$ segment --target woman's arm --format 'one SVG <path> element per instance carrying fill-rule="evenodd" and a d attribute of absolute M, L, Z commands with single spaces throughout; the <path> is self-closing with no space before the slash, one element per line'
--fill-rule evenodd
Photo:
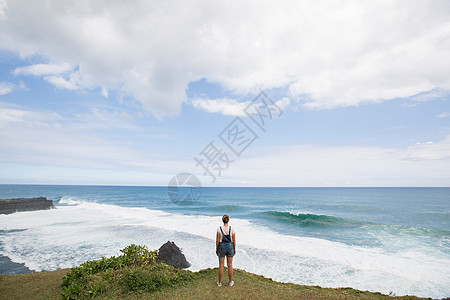
<path fill-rule="evenodd" d="M 236 254 L 236 240 L 235 233 L 233 233 L 232 236 L 233 245 L 234 249 L 234 254 Z"/>
<path fill-rule="evenodd" d="M 218 254 L 218 249 L 220 237 L 219 233 L 217 230 L 216 237 L 216 254 Z"/>

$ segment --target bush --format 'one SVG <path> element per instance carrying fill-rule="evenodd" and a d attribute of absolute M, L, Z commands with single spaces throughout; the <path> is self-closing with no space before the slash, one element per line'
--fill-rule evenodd
<path fill-rule="evenodd" d="M 158 250 L 149 251 L 147 247 L 133 244 L 132 244 L 121 250 L 120 250 L 123 254 L 125 260 L 128 265 L 138 265 L 142 266 L 151 265 L 155 263 L 158 254 Z"/>
<path fill-rule="evenodd" d="M 121 250 L 122 254 L 118 257 L 102 258 L 98 260 L 88 261 L 77 267 L 72 268 L 63 278 L 61 295 L 66 299 L 92 298 L 113 291 L 121 290 L 122 293 L 126 293 L 140 291 L 153 292 L 167 286 L 171 286 L 193 279 L 192 272 L 188 271 L 178 270 L 165 264 L 156 264 L 158 250 L 149 251 L 146 246 L 132 244 Z"/>
<path fill-rule="evenodd" d="M 63 285 L 61 295 L 62 295 L 64 299 L 78 299 L 78 296 L 81 295 L 83 290 L 84 286 L 78 282 L 74 281 L 69 283 L 68 283 L 65 285 Z"/>
<path fill-rule="evenodd" d="M 123 288 L 123 292 L 143 291 L 152 292 L 156 291 L 164 287 L 171 286 L 188 281 L 193 279 L 193 276 L 191 272 L 178 270 L 170 266 L 163 264 L 156 264 L 152 268 L 138 269 L 132 269 L 125 272 L 124 273 L 119 283 Z"/>

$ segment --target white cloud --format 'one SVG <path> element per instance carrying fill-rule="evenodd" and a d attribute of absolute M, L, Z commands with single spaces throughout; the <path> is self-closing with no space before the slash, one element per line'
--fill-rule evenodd
<path fill-rule="evenodd" d="M 273 88 L 288 88 L 291 98 L 299 100 L 307 106 L 319 108 L 352 105 L 401 97 L 408 97 L 439 88 L 449 90 L 450 48 L 450 3 L 444 0 L 428 1 L 306 1 L 290 0 L 273 2 L 237 1 L 216 2 L 197 0 L 181 3 L 177 1 L 134 1 L 125 3 L 106 1 L 48 1 L 47 5 L 23 0 L 3 1 L 0 10 L 5 15 L 0 20 L 0 43 L 4 48 L 18 52 L 23 56 L 39 54 L 53 63 L 63 61 L 80 68 L 77 84 L 66 77 L 46 78 L 61 88 L 103 88 L 135 97 L 148 110 L 159 116 L 179 113 L 182 102 L 187 101 L 185 91 L 189 83 L 204 78 L 240 95 Z"/>
<path fill-rule="evenodd" d="M 44 79 L 58 88 L 72 90 L 74 90 L 78 89 L 79 85 L 79 81 L 80 81 L 78 72 L 74 72 L 67 77 L 69 78 L 65 78 L 65 76 L 52 75 L 50 76 L 45 76 Z"/>
<path fill-rule="evenodd" d="M 435 116 L 438 118 L 443 118 L 450 117 L 450 112 L 443 112 L 441 113 Z"/>
<path fill-rule="evenodd" d="M 219 113 L 224 115 L 237 116 L 246 116 L 244 111 L 246 107 L 251 103 L 249 102 L 239 102 L 233 99 L 225 98 L 220 99 L 196 99 L 192 100 L 192 103 L 195 108 L 203 110 L 207 112 L 214 113 Z"/>
<path fill-rule="evenodd" d="M 103 96 L 107 98 L 109 96 L 109 92 L 108 89 L 107 89 L 104 87 L 103 86 L 101 92 Z"/>
<path fill-rule="evenodd" d="M 12 73 L 15 75 L 23 75 L 44 76 L 43 78 L 50 83 L 56 87 L 62 89 L 75 90 L 79 88 L 80 78 L 80 72 L 75 70 L 74 72 L 74 67 L 67 63 L 59 64 L 55 64 L 52 63 L 48 64 L 36 64 L 28 66 L 16 68 Z"/>
<path fill-rule="evenodd" d="M 192 105 L 196 108 L 211 113 L 219 113 L 224 115 L 237 116 L 245 116 L 245 108 L 252 102 L 248 101 L 240 102 L 236 100 L 227 98 L 214 99 L 198 98 L 191 101 Z M 292 101 L 287 97 L 283 97 L 283 98 L 275 102 L 279 109 L 284 110 Z"/>
<path fill-rule="evenodd" d="M 43 110 L 34 110 L 9 103 L 0 102 L 0 146 L 0 164 L 19 164 L 26 169 L 36 165 L 44 169 L 56 167 L 85 169 L 86 174 L 94 173 L 98 170 L 115 170 L 115 172 L 139 171 L 143 175 L 150 175 L 155 172 L 164 173 L 176 172 L 178 167 L 184 167 L 186 163 L 176 163 L 169 161 L 166 154 L 154 154 L 145 147 L 142 151 L 140 142 L 145 144 L 155 139 L 163 138 L 157 130 L 148 128 L 142 129 L 135 125 L 132 118 L 127 113 L 105 108 L 93 107 L 84 114 L 80 114 L 74 118 Z M 117 129 L 140 135 L 145 135 L 145 140 L 133 139 L 122 136 L 117 138 Z M 52 177 L 65 176 L 68 174 L 53 174 Z M 138 150 L 134 149 L 136 142 L 140 146 Z M 30 174 L 30 178 L 35 176 L 39 177 L 39 174 Z M 95 178 L 105 183 L 107 179 Z"/>
<path fill-rule="evenodd" d="M 425 102 L 434 100 L 450 96 L 450 91 L 443 89 L 437 88 L 427 92 L 421 93 L 418 94 L 411 97 L 410 100 L 417 102 Z"/>
<path fill-rule="evenodd" d="M 0 19 L 2 19 L 6 17 L 5 13 L 4 11 L 7 5 L 6 0 L 0 0 Z"/>
<path fill-rule="evenodd" d="M 405 148 L 372 147 L 364 146 L 335 146 L 313 145 L 289 145 L 258 149 L 254 148 L 246 150 L 242 158 L 230 165 L 229 169 L 223 172 L 224 176 L 215 182 L 220 185 L 241 185 L 241 181 L 246 181 L 245 185 L 250 186 L 450 186 L 450 135 L 442 141 L 430 143 L 418 144 Z M 210 184 L 207 176 L 202 179 L 206 185 Z"/>
<path fill-rule="evenodd" d="M 132 137 L 142 136 L 154 130 L 148 128 L 142 129 L 135 125 L 129 114 L 105 107 L 93 107 L 84 114 L 80 114 L 71 119 L 48 111 L 36 111 L 19 106 L 0 102 L 0 164 L 13 164 L 8 167 L 14 169 L 15 164 L 20 164 L 22 169 L 34 172 L 20 177 L 23 182 L 27 182 L 27 178 L 41 177 L 41 170 L 53 170 L 53 168 L 78 168 L 79 177 L 60 172 L 64 169 L 57 169 L 53 172 L 48 172 L 50 177 L 68 178 L 66 183 L 77 184 L 85 183 L 150 184 L 166 184 L 172 175 L 182 171 L 201 173 L 201 169 L 195 166 L 193 159 L 184 154 L 176 154 L 175 146 L 161 154 L 151 152 L 154 138 L 148 136 L 138 139 Z M 261 148 L 252 145 L 222 173 L 224 177 L 218 179 L 213 185 L 232 186 L 395 186 L 450 186 L 450 135 L 441 141 L 423 141 L 404 148 L 357 146 L 289 145 Z M 202 185 L 212 185 L 209 177 L 202 177 Z M 116 136 L 116 129 L 125 130 L 130 134 Z M 108 178 L 94 176 L 106 171 Z M 127 172 L 133 172 L 133 177 L 127 178 Z M 159 143 L 162 137 L 156 137 Z M 49 178 L 43 181 L 49 183 Z M 85 179 L 82 174 L 87 174 Z"/>
<path fill-rule="evenodd" d="M 28 66 L 16 68 L 12 73 L 15 75 L 32 75 L 36 76 L 47 75 L 51 75 L 64 74 L 69 72 L 75 68 L 66 63 L 60 64 L 55 64 L 51 63 L 49 64 L 36 64 Z"/>
<path fill-rule="evenodd" d="M 27 111 L 11 108 L 4 107 L 0 107 L 0 128 L 6 127 L 5 126 L 10 123 L 23 122 L 24 122 L 24 118 L 28 113 Z"/>
<path fill-rule="evenodd" d="M 53 121 L 57 121 L 61 119 L 60 115 L 56 113 L 43 113 L 35 111 L 30 110 L 20 106 L 4 102 L 0 102 L 0 128 L 9 127 L 9 131 L 14 130 L 10 127 L 20 124 L 27 126 L 38 127 L 52 127 L 57 126 L 56 123 L 52 123 Z"/>
<path fill-rule="evenodd" d="M 440 160 L 445 159 L 450 161 L 450 136 L 447 136 L 443 141 L 437 142 L 427 142 L 417 143 L 409 147 L 406 153 L 405 158 L 415 160 Z"/>
<path fill-rule="evenodd" d="M 12 92 L 14 90 L 15 86 L 14 84 L 7 82 L 0 82 L 0 95 L 5 95 Z"/>
<path fill-rule="evenodd" d="M 283 98 L 275 102 L 276 106 L 283 111 L 291 104 L 291 99 L 287 97 L 283 97 Z"/>

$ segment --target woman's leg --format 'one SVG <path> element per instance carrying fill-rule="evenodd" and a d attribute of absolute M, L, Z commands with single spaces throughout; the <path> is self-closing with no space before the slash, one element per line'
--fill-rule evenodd
<path fill-rule="evenodd" d="M 233 272 L 233 267 L 232 263 L 233 261 L 233 257 L 228 257 L 227 255 L 227 263 L 229 279 L 230 284 L 232 282 Z"/>
<path fill-rule="evenodd" d="M 225 257 L 219 257 L 219 264 L 218 279 L 220 284 L 222 281 L 223 274 L 224 270 L 224 265 Z"/>

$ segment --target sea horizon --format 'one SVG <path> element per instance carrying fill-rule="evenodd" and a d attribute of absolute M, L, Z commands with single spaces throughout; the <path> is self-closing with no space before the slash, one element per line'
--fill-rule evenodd
<path fill-rule="evenodd" d="M 450 188 L 450 186 L 201 186 L 201 188 Z M 55 184 L 25 183 L 0 183 L 0 185 L 10 185 L 39 186 L 94 186 L 117 187 L 150 187 L 167 188 L 169 185 L 136 185 L 114 184 Z"/>

